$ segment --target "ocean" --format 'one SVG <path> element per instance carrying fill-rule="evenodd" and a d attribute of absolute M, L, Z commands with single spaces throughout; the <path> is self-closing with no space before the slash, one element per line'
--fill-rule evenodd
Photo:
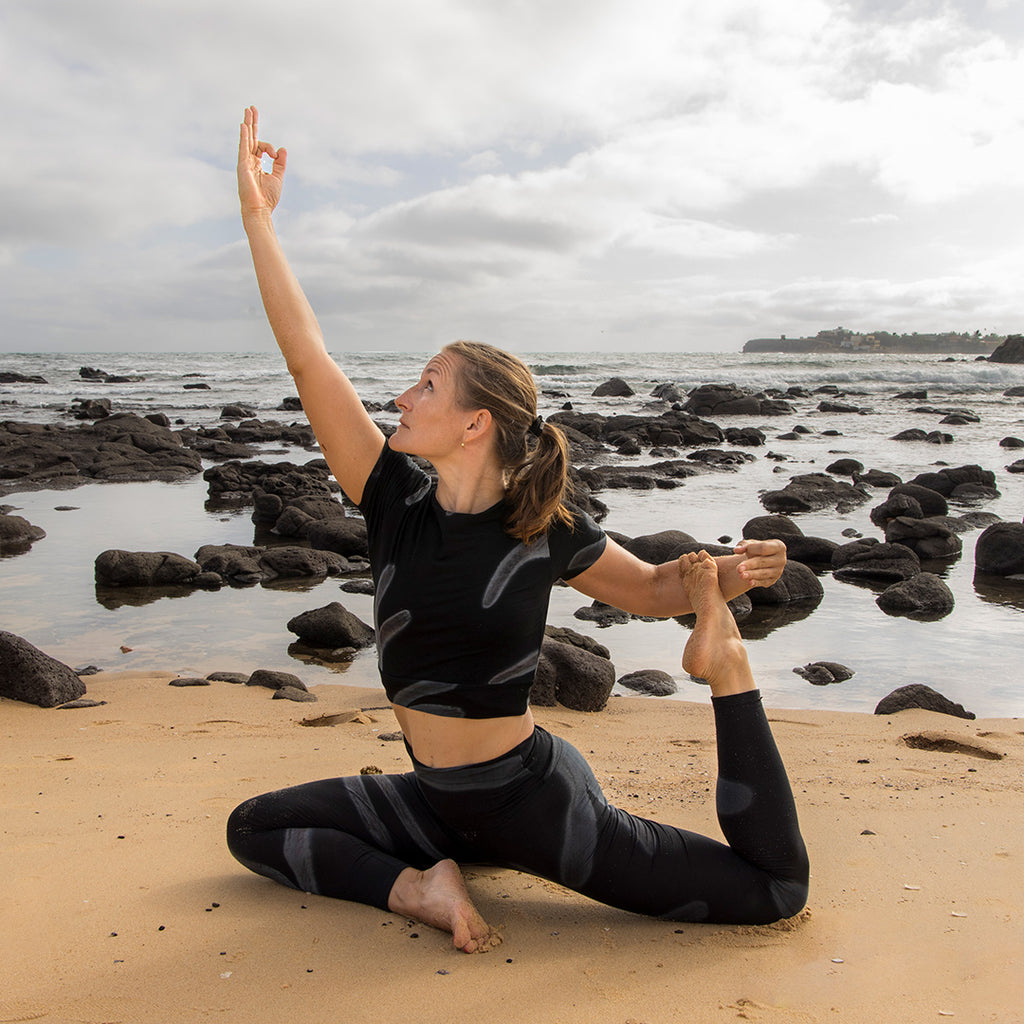
<path fill-rule="evenodd" d="M 936 467 L 975 464 L 995 471 L 1000 498 L 950 509 L 953 514 L 979 508 L 1018 523 L 1024 514 L 1024 475 L 1005 471 L 1021 455 L 999 446 L 1004 436 L 1024 437 L 1024 398 L 1004 395 L 1009 388 L 1024 385 L 1024 367 L 940 355 L 673 353 L 523 353 L 538 379 L 541 413 L 549 416 L 569 400 L 577 411 L 658 414 L 665 406 L 650 395 L 656 384 L 672 382 L 683 392 L 704 383 L 731 383 L 750 389 L 835 386 L 860 413 L 818 413 L 819 394 L 791 400 L 797 412 L 783 417 L 716 417 L 720 426 L 758 426 L 768 437 L 765 447 L 747 449 L 756 460 L 737 469 L 693 477 L 673 491 L 607 490 L 596 495 L 610 507 L 604 527 L 630 536 L 678 528 L 707 543 L 739 538 L 745 521 L 764 513 L 759 494 L 781 488 L 792 475 L 823 471 L 833 460 L 847 456 L 907 479 Z M 340 592 L 337 580 L 164 595 L 132 593 L 117 601 L 98 597 L 93 580 L 93 560 L 106 548 L 174 551 L 191 557 L 202 543 L 255 543 L 249 510 L 207 509 L 205 481 L 198 477 L 180 484 L 91 484 L 69 490 L 27 491 L 0 499 L 48 533 L 27 552 L 0 559 L 0 625 L 76 668 L 92 663 L 105 669 L 166 669 L 188 675 L 263 667 L 295 671 L 310 685 L 331 681 L 378 686 L 373 650 L 333 669 L 296 660 L 285 624 L 294 614 L 338 600 L 366 621 L 372 621 L 370 598 Z M 1024 631 L 1024 582 L 975 579 L 973 553 L 979 530 L 963 534 L 962 557 L 927 567 L 943 577 L 957 599 L 953 613 L 933 623 L 888 616 L 875 606 L 876 590 L 842 583 L 822 572 L 823 600 L 810 612 L 769 630 L 750 630 L 747 640 L 751 661 L 768 706 L 872 711 L 880 698 L 905 683 L 924 682 L 983 717 L 1024 714 L 1024 679 L 1017 668 Z M 303 414 L 278 411 L 283 398 L 296 392 L 277 353 L 2 354 L 0 370 L 45 377 L 47 384 L 0 384 L 0 421 L 73 422 L 68 411 L 72 398 L 109 397 L 115 411 L 164 412 L 178 425 L 215 425 L 225 404 L 244 404 L 260 418 L 304 422 Z M 683 674 L 678 661 L 689 630 L 674 620 L 599 627 L 572 614 L 590 602 L 567 587 L 553 592 L 549 621 L 594 636 L 609 649 L 619 675 L 642 668 L 662 668 L 677 678 L 680 699 L 705 699 L 707 690 Z M 428 353 L 335 353 L 364 399 L 384 403 L 415 381 Z M 886 497 L 884 490 L 851 512 L 822 511 L 794 517 L 805 533 L 843 542 L 848 531 L 881 538 L 868 513 Z M 791 670 L 818 660 L 842 662 L 855 672 L 851 679 L 826 687 L 812 686 Z M 948 431 L 955 440 L 945 445 L 890 440 L 909 427 Z M 306 461 L 319 453 L 269 443 L 259 457 L 268 461 Z M 624 378 L 636 394 L 625 398 L 594 398 L 594 387 L 613 376 Z M 102 384 L 79 377 L 83 365 L 144 380 Z M 949 410 L 970 410 L 979 422 L 940 427 Z M 657 458 L 608 453 L 606 461 L 641 465 Z M 777 439 L 798 423 L 811 430 L 795 441 Z M 925 400 L 895 398 L 910 389 L 927 391 Z M 184 384 L 202 382 L 209 390 L 186 390 Z"/>

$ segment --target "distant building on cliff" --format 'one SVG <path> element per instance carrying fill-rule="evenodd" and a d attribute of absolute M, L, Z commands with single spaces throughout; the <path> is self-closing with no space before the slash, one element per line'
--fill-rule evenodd
<path fill-rule="evenodd" d="M 814 337 L 788 338 L 784 335 L 777 338 L 761 338 L 748 340 L 741 349 L 745 353 L 759 353 L 768 352 L 791 353 L 863 352 L 874 353 L 952 353 L 987 356 L 1006 339 L 1003 335 L 957 332 L 897 334 L 884 331 L 865 333 L 851 331 L 841 327 L 819 331 Z"/>

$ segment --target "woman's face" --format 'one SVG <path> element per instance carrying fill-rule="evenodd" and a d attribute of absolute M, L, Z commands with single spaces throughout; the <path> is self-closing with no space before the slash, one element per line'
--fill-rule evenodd
<path fill-rule="evenodd" d="M 388 440 L 393 450 L 421 456 L 429 460 L 445 456 L 461 445 L 467 424 L 471 421 L 472 415 L 460 407 L 457 400 L 458 370 L 459 357 L 443 352 L 428 361 L 417 384 L 413 385 L 395 400 L 401 414 L 397 431 Z"/>

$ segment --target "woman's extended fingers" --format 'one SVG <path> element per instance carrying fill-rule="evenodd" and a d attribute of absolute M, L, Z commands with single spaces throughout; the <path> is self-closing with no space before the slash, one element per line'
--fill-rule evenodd
<path fill-rule="evenodd" d="M 762 540 L 764 541 L 748 540 L 741 541 L 734 549 L 736 553 L 745 556 L 743 561 L 738 565 L 737 570 L 741 578 L 757 586 L 770 586 L 780 578 L 786 563 L 786 546 L 781 540 Z"/>
<path fill-rule="evenodd" d="M 259 121 L 257 107 L 251 106 L 245 109 L 240 129 L 238 164 L 239 189 L 244 209 L 274 209 L 280 197 L 286 163 L 286 151 L 258 138 Z M 274 161 L 272 170 L 268 173 L 263 171 L 262 158 L 265 154 Z"/>

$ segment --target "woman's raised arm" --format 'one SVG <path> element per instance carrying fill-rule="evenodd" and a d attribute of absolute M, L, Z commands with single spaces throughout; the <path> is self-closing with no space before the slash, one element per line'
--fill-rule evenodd
<path fill-rule="evenodd" d="M 258 140 L 258 110 L 248 107 L 240 128 L 238 160 L 238 187 L 242 217 L 266 314 L 325 458 L 340 486 L 352 501 L 359 503 L 368 477 L 385 443 L 384 435 L 369 417 L 349 379 L 328 354 L 317 319 L 283 252 L 273 226 L 271 214 L 280 199 L 287 158 L 286 150 Z M 272 172 L 264 172 L 261 165 L 264 154 L 274 160 Z"/>

